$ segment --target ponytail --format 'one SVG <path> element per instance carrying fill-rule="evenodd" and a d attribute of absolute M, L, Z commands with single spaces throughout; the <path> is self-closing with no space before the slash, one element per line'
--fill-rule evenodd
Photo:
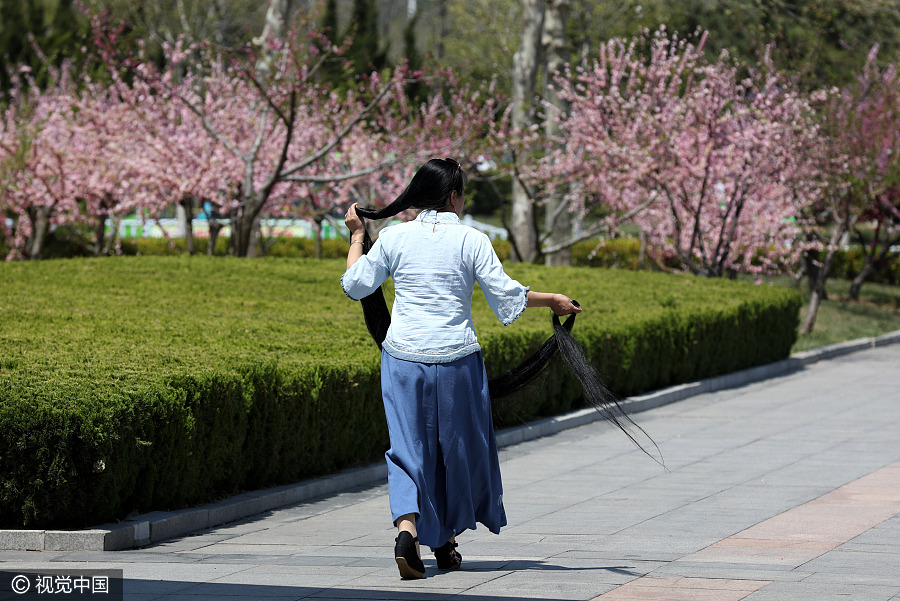
<path fill-rule="evenodd" d="M 360 299 L 363 310 L 364 319 L 367 329 L 380 350 L 391 322 L 391 316 L 385 300 L 382 287 L 380 285 L 373 293 Z M 374 243 L 366 228 L 364 228 L 363 253 L 367 255 Z M 362 209 L 357 208 L 357 214 L 362 215 Z"/>
<path fill-rule="evenodd" d="M 448 205 L 452 193 L 462 194 L 467 181 L 467 176 L 457 161 L 449 159 L 432 159 L 420 167 L 405 190 L 391 203 L 386 207 L 377 210 L 371 209 L 357 208 L 357 214 L 361 217 L 378 220 L 392 217 L 410 208 L 442 210 Z"/>

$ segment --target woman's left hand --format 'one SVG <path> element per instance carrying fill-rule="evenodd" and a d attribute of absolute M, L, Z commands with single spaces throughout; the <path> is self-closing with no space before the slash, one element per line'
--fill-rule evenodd
<path fill-rule="evenodd" d="M 574 303 L 570 298 L 562 294 L 555 294 L 552 302 L 550 306 L 554 313 L 558 316 L 570 315 L 570 314 L 582 312 L 582 308 Z"/>

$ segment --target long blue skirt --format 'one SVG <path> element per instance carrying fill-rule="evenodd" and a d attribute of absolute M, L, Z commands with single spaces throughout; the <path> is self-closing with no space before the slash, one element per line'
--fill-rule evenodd
<path fill-rule="evenodd" d="M 488 390 L 488 382 L 481 353 L 474 353 L 450 363 L 418 363 L 395 358 L 383 351 L 381 366 L 382 391 L 391 445 L 386 454 L 391 512 L 394 521 L 406 514 L 416 514 L 416 524 L 420 543 L 435 548 L 444 544 L 454 535 L 481 523 L 494 533 L 507 524 L 502 495 L 502 486 Z"/>

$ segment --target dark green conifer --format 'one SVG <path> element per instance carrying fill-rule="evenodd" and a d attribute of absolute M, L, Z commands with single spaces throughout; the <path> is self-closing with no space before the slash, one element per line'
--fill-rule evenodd
<path fill-rule="evenodd" d="M 377 25 L 378 11 L 375 0 L 354 0 L 352 21 L 344 37 L 352 36 L 352 43 L 348 53 L 348 59 L 352 62 L 353 72 L 357 75 L 368 73 L 374 70 L 379 70 L 385 67 L 387 62 L 386 52 L 379 50 L 379 34 Z"/>

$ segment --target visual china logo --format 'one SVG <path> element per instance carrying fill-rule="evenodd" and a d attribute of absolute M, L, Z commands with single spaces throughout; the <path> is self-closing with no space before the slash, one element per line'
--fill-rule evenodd
<path fill-rule="evenodd" d="M 122 570 L 38 570 L 28 571 L 24 570 L 19 572 L 0 571 L 0 601 L 31 601 L 51 598 L 56 599 L 72 598 L 84 601 L 90 601 L 102 599 L 108 601 L 121 601 L 123 596 Z"/>

